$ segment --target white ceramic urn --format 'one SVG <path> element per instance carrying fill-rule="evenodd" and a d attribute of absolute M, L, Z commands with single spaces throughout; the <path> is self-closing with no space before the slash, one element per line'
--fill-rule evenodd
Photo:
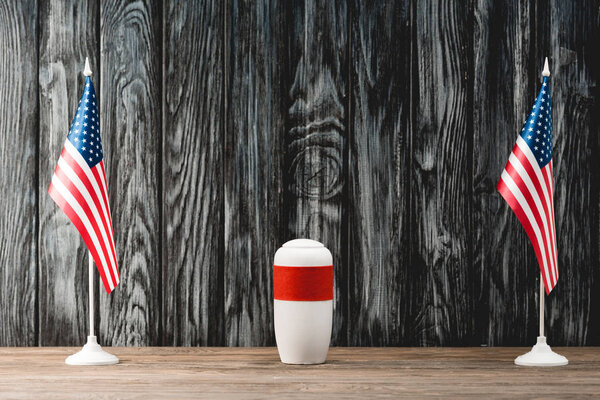
<path fill-rule="evenodd" d="M 307 239 L 295 239 L 285 243 L 275 254 L 273 270 L 274 294 L 274 324 L 276 341 L 281 361 L 287 364 L 316 364 L 325 362 L 331 337 L 333 312 L 333 261 L 331 253 L 321 242 Z"/>

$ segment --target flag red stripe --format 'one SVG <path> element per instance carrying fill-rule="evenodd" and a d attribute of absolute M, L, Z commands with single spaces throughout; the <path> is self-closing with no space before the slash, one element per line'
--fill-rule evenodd
<path fill-rule="evenodd" d="M 102 234 L 98 225 L 98 221 L 94 216 L 89 204 L 77 188 L 69 179 L 59 166 L 55 171 L 55 176 L 60 180 L 82 209 L 89 221 L 98 240 L 100 247 L 99 249 L 102 253 L 103 257 L 93 257 L 97 265 L 100 265 L 104 268 L 98 268 L 99 270 L 104 272 L 106 268 L 109 273 L 111 282 L 116 284 L 116 280 L 108 261 L 109 257 L 108 250 L 102 238 Z"/>
<path fill-rule="evenodd" d="M 108 220 L 111 227 L 112 227 L 112 220 L 108 198 L 108 195 L 103 162 L 102 160 L 101 162 L 91 169 L 93 175 L 100 187 L 101 196 L 106 210 Z M 116 258 L 116 251 L 114 247 L 114 239 L 112 229 L 111 230 L 111 238 L 113 246 L 113 251 L 115 254 L 115 260 Z M 118 281 L 120 281 L 119 272 L 117 267 L 114 272 L 116 274 Z"/>
<path fill-rule="evenodd" d="M 549 196 L 551 192 L 549 186 L 548 188 L 548 183 L 546 174 L 547 168 L 547 164 L 542 170 L 543 181 L 541 182 L 545 187 L 547 191 L 549 194 Z M 553 244 L 552 240 L 550 240 L 550 244 L 552 248 L 554 248 L 554 244 Z M 556 272 L 554 268 L 553 270 L 553 274 L 556 279 Z M 554 251 L 552 255 L 553 257 L 553 261 L 555 260 L 554 253 Z M 551 209 L 551 207 L 549 204 L 549 208 Z M 555 264 L 555 263 L 556 262 L 552 263 Z"/>
<path fill-rule="evenodd" d="M 530 179 L 534 186 L 544 208 L 543 211 L 549 224 L 550 215 L 550 211 L 548 202 L 544 192 L 544 188 L 542 188 L 541 183 L 538 178 L 535 172 L 533 167 L 530 162 L 526 156 L 517 145 L 513 150 L 514 155 L 520 162 L 526 171 Z"/>
<path fill-rule="evenodd" d="M 552 213 L 552 220 L 553 232 L 555 232 L 554 239 L 553 237 L 554 245 L 556 250 L 557 258 L 558 260 L 558 250 L 556 242 L 556 232 L 555 217 L 555 213 L 553 204 L 553 200 L 551 205 Z M 553 162 L 552 160 L 549 164 L 548 175 L 549 173 L 550 185 L 551 195 L 552 199 L 554 199 L 553 177 Z M 558 262 L 557 264 L 557 279 L 559 274 L 558 271 Z"/>
<path fill-rule="evenodd" d="M 556 280 L 558 280 L 558 263 L 557 256 L 556 237 L 555 228 L 554 213 L 553 200 L 554 192 L 553 194 L 552 173 L 552 162 L 551 162 L 542 170 L 550 196 L 551 199 L 550 204 L 551 221 L 552 237 L 552 243 L 554 252 L 555 262 L 555 272 Z"/>
<path fill-rule="evenodd" d="M 552 288 L 556 283 L 557 279 L 556 272 L 556 252 L 552 237 L 556 236 L 551 223 L 551 219 L 552 199 L 549 191 L 544 181 L 544 173 L 538 167 L 539 176 L 535 168 L 520 146 L 516 144 L 513 150 L 513 154 L 519 161 L 526 171 L 529 178 L 535 188 L 538 197 L 543 207 L 543 210 L 538 210 L 539 213 L 543 213 L 546 224 L 547 233 L 544 240 L 551 253 L 550 264 L 549 266 L 552 278 Z M 525 183 L 519 186 L 523 192 Z M 515 179 L 515 182 L 521 183 L 521 179 Z M 531 151 L 527 147 L 525 151 Z M 545 229 L 542 233 L 546 233 Z M 537 162 L 535 166 L 537 167 Z"/>
<path fill-rule="evenodd" d="M 497 185 L 497 189 L 515 214 L 526 232 L 534 249 L 539 265 L 543 265 L 542 254 L 538 245 L 537 237 L 534 232 L 533 228 L 529 222 L 528 218 L 515 197 L 502 178 L 501 178 Z M 548 283 L 545 284 L 546 293 L 549 294 Z M 545 282 L 547 279 L 543 271 L 542 272 Z"/>
<path fill-rule="evenodd" d="M 531 150 L 525 142 L 520 136 L 517 141 L 516 147 L 518 147 L 525 156 L 531 166 L 531 170 L 533 174 L 532 180 L 536 180 L 540 183 L 543 179 L 542 173 L 533 154 Z M 542 192 L 543 196 L 547 203 L 551 201 L 551 199 L 546 189 L 545 185 L 541 185 Z"/>
<path fill-rule="evenodd" d="M 531 200 L 528 204 L 533 213 L 539 218 L 538 224 L 547 253 L 547 267 L 550 271 L 552 286 L 554 286 L 556 281 L 555 270 L 555 260 L 551 236 L 553 232 L 550 227 L 550 214 L 549 216 L 550 205 L 548 204 L 549 196 L 546 195 L 547 191 L 543 183 L 538 180 L 542 175 L 541 171 L 537 174 L 534 167 L 528 158 L 517 145 L 509 158 L 505 171 L 508 171 L 509 166 L 515 167 L 513 179 L 524 195 L 526 192 L 530 194 Z"/>
<path fill-rule="evenodd" d="M 51 188 L 55 193 L 54 197 L 62 199 L 62 204 L 68 204 L 71 211 L 70 214 L 63 210 L 71 220 L 75 215 L 79 220 L 78 230 L 82 229 L 86 231 L 85 241 L 96 264 L 108 294 L 119 283 L 119 279 L 111 220 L 107 207 L 104 182 L 93 174 L 92 170 L 79 152 L 70 141 L 66 140 L 64 147 L 53 177 Z"/>
<path fill-rule="evenodd" d="M 100 202 L 103 217 L 109 227 L 109 239 L 112 257 L 111 259 L 110 268 L 112 269 L 111 276 L 116 277 L 116 284 L 120 282 L 116 257 L 116 252 L 114 242 L 114 238 L 108 205 L 104 200 L 107 199 L 106 190 L 106 186 L 94 176 L 93 171 L 76 148 L 72 144 L 69 140 L 67 140 L 64 147 L 64 151 L 71 156 L 74 161 L 80 168 L 81 177 L 85 178 L 93 186 L 94 191 L 89 194 Z"/>
<path fill-rule="evenodd" d="M 65 150 L 80 167 L 80 171 L 87 177 L 89 182 L 91 183 L 95 191 L 90 194 L 94 194 L 96 198 L 100 198 L 104 201 L 101 204 L 104 211 L 103 215 L 108 218 L 107 221 L 108 225 L 112 227 L 106 192 L 106 187 L 100 179 L 93 173 L 95 169 L 102 161 L 90 170 L 89 166 L 78 151 L 67 141 L 65 145 Z M 112 236 L 112 228 L 111 230 L 111 238 Z"/>
<path fill-rule="evenodd" d="M 67 164 L 79 178 L 87 190 L 93 201 L 93 206 L 100 216 L 101 223 L 105 233 L 106 233 L 111 252 L 111 268 L 112 272 L 110 276 L 115 277 L 114 271 L 116 268 L 116 255 L 114 247 L 114 241 L 110 221 L 103 208 L 100 203 L 100 199 L 95 194 L 95 190 L 88 176 L 77 161 L 70 155 L 68 151 L 63 151 L 62 157 Z M 97 181 L 96 184 L 100 189 L 100 193 L 103 191 L 101 183 Z"/>
<path fill-rule="evenodd" d="M 552 264 L 551 260 L 552 256 L 552 251 L 548 242 L 548 235 L 546 235 L 547 227 L 544 227 L 544 222 L 538 206 L 534 200 L 533 196 L 528 187 L 524 184 L 519 186 L 520 191 L 531 211 L 540 233 L 541 240 L 544 245 L 543 253 L 543 263 L 549 271 L 552 269 Z M 523 179 L 519 173 L 509 160 L 506 166 L 505 170 L 511 177 L 515 183 L 519 182 Z M 532 223 L 528 219 L 528 223 Z"/>
<path fill-rule="evenodd" d="M 92 171 L 97 178 L 100 183 L 101 181 L 103 189 L 102 194 L 104 203 L 105 203 L 109 218 L 112 224 L 112 217 L 109 204 L 107 184 L 106 179 L 106 175 L 103 161 L 101 161 Z"/>
<path fill-rule="evenodd" d="M 548 209 L 551 214 L 549 220 L 553 222 L 553 202 L 552 195 L 544 181 L 544 172 L 540 168 L 531 148 L 527 144 L 523 138 L 519 136 L 515 147 L 521 150 L 531 167 L 528 173 L 533 174 L 530 179 L 533 181 L 537 181 L 541 190 L 540 197 L 545 203 Z M 558 276 L 556 272 L 558 268 L 556 262 L 557 256 L 552 259 L 550 271 L 548 271 L 552 279 L 550 279 L 550 287 L 546 290 L 551 291 L 557 282 Z M 554 245 L 556 240 L 554 229 L 550 229 L 550 242 L 553 249 L 553 253 L 556 254 L 556 246 Z M 517 187 L 526 185 L 524 181 L 516 182 Z M 541 264 L 539 269 L 542 269 Z"/>
<path fill-rule="evenodd" d="M 63 211 L 79 232 L 92 256 L 95 260 L 100 258 L 95 246 L 86 229 L 83 223 L 77 214 L 59 192 L 59 191 L 55 189 L 53 184 L 51 182 L 48 192 L 51 197 L 55 202 Z M 109 285 L 103 270 L 99 267 L 98 270 L 107 293 L 110 293 L 112 290 Z"/>

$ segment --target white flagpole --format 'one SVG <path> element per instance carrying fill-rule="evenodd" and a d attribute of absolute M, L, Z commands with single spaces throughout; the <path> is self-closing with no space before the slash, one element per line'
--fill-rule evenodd
<path fill-rule="evenodd" d="M 65 360 L 66 364 L 73 365 L 106 365 L 117 364 L 119 361 L 117 357 L 103 350 L 97 341 L 94 330 L 94 262 L 91 252 L 88 251 L 89 281 L 89 334 L 86 345 L 77 353 L 70 356 Z M 88 58 L 86 56 L 84 74 L 87 77 L 91 76 L 92 74 Z"/>
<path fill-rule="evenodd" d="M 94 273 L 93 259 L 91 253 L 92 252 L 88 252 L 89 262 L 89 319 L 90 317 L 89 324 L 90 331 L 89 336 L 95 336 L 94 331 L 94 284 L 93 271 Z"/>
<path fill-rule="evenodd" d="M 542 275 L 540 271 L 540 289 L 539 310 L 539 335 L 540 337 L 544 337 L 544 304 L 545 290 Z"/>
<path fill-rule="evenodd" d="M 89 337 L 95 337 L 94 330 L 94 289 L 93 285 L 94 281 L 93 276 L 94 269 L 93 262 L 93 258 L 91 252 L 88 252 L 89 262 L 89 319 L 90 317 L 89 325 L 90 329 Z M 86 56 L 84 71 L 83 74 L 87 77 L 91 76 L 92 72 L 89 64 L 89 60 Z"/>
<path fill-rule="evenodd" d="M 525 366 L 560 366 L 568 364 L 568 360 L 563 356 L 553 352 L 547 343 L 544 333 L 544 309 L 545 291 L 543 275 L 540 270 L 540 288 L 539 311 L 539 335 L 536 342 L 531 351 L 516 358 L 514 362 L 518 365 Z M 542 76 L 545 77 L 549 77 L 550 73 L 548 59 L 546 56 Z"/>
<path fill-rule="evenodd" d="M 539 301 L 540 307 L 539 313 L 540 317 L 539 324 L 539 336 L 544 338 L 544 302 L 545 292 L 543 276 L 540 270 L 540 297 Z M 549 77 L 550 73 L 548 61 L 548 57 L 545 58 L 544 67 L 542 73 L 542 77 Z"/>

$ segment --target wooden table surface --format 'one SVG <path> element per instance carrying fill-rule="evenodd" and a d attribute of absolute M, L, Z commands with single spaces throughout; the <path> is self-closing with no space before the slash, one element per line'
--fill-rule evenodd
<path fill-rule="evenodd" d="M 276 348 L 155 348 L 107 348 L 120 358 L 121 364 L 104 367 L 75 367 L 64 365 L 64 358 L 78 349 L 72 348 L 0 348 L 0 398 L 33 399 L 103 398 L 107 399 L 198 398 L 262 399 L 315 398 L 415 398 L 422 397 L 465 398 L 567 398 L 600 397 L 600 348 L 555 348 L 571 361 L 567 367 L 543 368 L 516 367 L 512 359 L 528 349 L 522 348 L 331 348 L 326 364 L 311 366 L 291 366 L 280 363 Z"/>

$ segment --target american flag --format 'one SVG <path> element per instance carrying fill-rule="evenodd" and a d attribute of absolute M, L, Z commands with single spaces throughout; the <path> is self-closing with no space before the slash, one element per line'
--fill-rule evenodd
<path fill-rule="evenodd" d="M 542 86 L 531 111 L 519 136 L 499 181 L 497 187 L 500 193 L 516 215 L 524 228 L 534 248 L 547 294 L 554 288 L 558 279 L 558 272 L 553 197 L 552 148 L 552 109 L 550 95 L 549 79 L 547 75 L 543 81 Z"/>
<path fill-rule="evenodd" d="M 50 195 L 79 231 L 96 264 L 106 291 L 110 293 L 120 281 L 116 257 L 114 237 L 112 227 L 99 126 L 99 116 L 95 91 L 91 79 L 87 76 L 83 93 L 75 116 L 58 162 L 48 191 Z"/>

